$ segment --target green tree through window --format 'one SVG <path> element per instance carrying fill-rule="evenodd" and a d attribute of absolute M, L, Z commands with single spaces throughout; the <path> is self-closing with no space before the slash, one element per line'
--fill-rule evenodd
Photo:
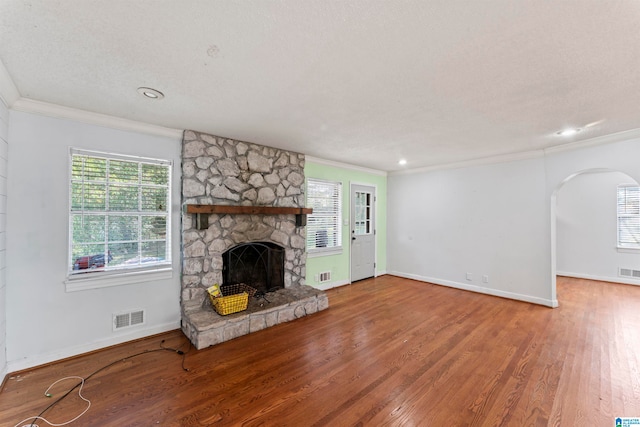
<path fill-rule="evenodd" d="M 170 263 L 170 243 L 169 239 L 171 162 L 91 152 L 73 149 L 71 153 L 70 212 L 70 274 L 98 271 L 137 268 Z"/>

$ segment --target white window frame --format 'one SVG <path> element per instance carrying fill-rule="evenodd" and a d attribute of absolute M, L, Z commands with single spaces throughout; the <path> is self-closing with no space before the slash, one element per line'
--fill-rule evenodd
<path fill-rule="evenodd" d="M 314 178 L 307 178 L 306 193 L 307 201 L 306 206 L 314 209 L 313 213 L 308 215 L 306 234 L 307 232 L 306 247 L 309 258 L 315 257 L 341 254 L 343 252 L 342 239 L 342 214 L 343 216 L 342 201 L 343 195 L 342 182 L 338 181 L 332 181 Z M 314 225 L 314 218 L 322 218 L 323 220 L 331 222 L 330 227 L 334 229 L 335 245 L 324 247 L 317 247 L 311 244 L 312 238 L 318 231 Z M 333 186 L 337 195 L 325 198 L 325 202 L 333 205 L 333 212 L 321 212 L 317 207 L 320 200 L 313 200 L 318 196 L 313 193 L 313 184 Z"/>
<path fill-rule="evenodd" d="M 68 236 L 67 277 L 65 281 L 65 285 L 68 292 L 152 281 L 171 278 L 172 274 L 171 245 L 172 240 L 171 233 L 171 202 L 173 162 L 169 160 L 157 159 L 86 150 L 74 148 L 70 148 L 69 153 L 68 185 L 69 189 L 68 208 Z M 147 265 L 135 265 L 128 267 L 109 268 L 91 272 L 73 270 L 73 215 L 76 215 L 83 210 L 72 209 L 72 185 L 73 181 L 72 170 L 74 156 L 81 156 L 98 158 L 110 160 L 118 160 L 143 164 L 163 165 L 168 167 L 167 198 L 166 214 L 165 257 L 161 262 L 154 262 Z M 138 233 L 138 241 L 143 242 L 142 233 Z M 105 210 L 104 215 L 114 215 L 111 211 Z M 139 209 L 130 213 L 143 213 Z M 108 239 L 108 233 L 105 237 L 105 245 Z M 140 181 L 137 186 L 144 187 Z"/>
<path fill-rule="evenodd" d="M 621 218 L 637 218 L 639 230 L 637 231 L 640 235 L 640 211 L 637 213 L 629 213 L 627 207 L 622 213 L 620 208 L 624 205 L 626 207 L 628 200 L 626 193 L 626 188 L 640 188 L 637 184 L 622 184 L 617 187 L 616 202 L 617 222 L 616 233 L 617 231 L 616 242 L 618 251 L 625 252 L 625 251 L 634 252 L 640 252 L 640 241 L 636 244 L 625 242 L 621 242 Z M 621 190 L 625 190 L 625 197 L 624 201 L 621 201 Z"/>

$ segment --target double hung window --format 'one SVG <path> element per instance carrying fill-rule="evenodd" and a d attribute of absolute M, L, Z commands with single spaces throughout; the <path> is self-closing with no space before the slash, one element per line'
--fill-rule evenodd
<path fill-rule="evenodd" d="M 328 181 L 310 178 L 307 181 L 307 207 L 313 208 L 313 213 L 308 216 L 307 223 L 307 251 L 311 253 L 334 252 L 342 250 L 342 186 L 341 182 Z"/>
<path fill-rule="evenodd" d="M 617 244 L 619 248 L 625 248 L 640 249 L 640 187 L 631 185 L 620 185 L 617 189 Z"/>
<path fill-rule="evenodd" d="M 167 161 L 102 153 L 72 149 L 70 155 L 69 255 L 68 275 L 77 277 L 86 273 L 114 273 L 134 270 L 157 269 L 171 264 L 170 237 L 170 205 L 171 162 Z"/>

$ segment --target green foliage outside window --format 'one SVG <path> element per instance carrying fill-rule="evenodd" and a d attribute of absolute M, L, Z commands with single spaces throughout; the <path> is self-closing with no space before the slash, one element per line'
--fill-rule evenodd
<path fill-rule="evenodd" d="M 157 163 L 140 160 L 124 160 L 103 155 L 95 155 L 73 152 L 71 161 L 70 216 L 71 238 L 71 272 L 76 273 L 96 269 L 104 270 L 152 265 L 170 261 L 167 249 L 170 198 L 170 162 Z"/>

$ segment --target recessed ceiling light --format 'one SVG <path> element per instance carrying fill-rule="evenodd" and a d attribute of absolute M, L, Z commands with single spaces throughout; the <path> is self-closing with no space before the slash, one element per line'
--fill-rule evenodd
<path fill-rule="evenodd" d="M 405 165 L 407 164 L 407 160 L 403 159 L 402 159 L 398 161 L 398 164 L 401 165 Z"/>
<path fill-rule="evenodd" d="M 581 131 L 581 129 L 577 128 L 568 128 L 561 131 L 556 132 L 557 135 L 565 137 L 572 136 Z"/>
<path fill-rule="evenodd" d="M 150 99 L 154 99 L 159 100 L 164 98 L 164 94 L 161 92 L 152 88 L 144 87 L 139 87 L 137 90 L 140 94 Z"/>

